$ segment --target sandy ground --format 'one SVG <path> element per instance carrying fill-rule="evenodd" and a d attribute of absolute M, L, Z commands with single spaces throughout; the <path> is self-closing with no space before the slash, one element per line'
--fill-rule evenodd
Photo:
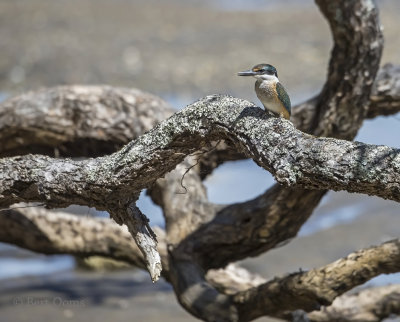
<path fill-rule="evenodd" d="M 311 0 L 291 1 L 298 4 L 269 11 L 228 11 L 211 9 L 198 1 L 170 0 L 166 1 L 122 0 L 73 0 L 65 1 L 43 0 L 0 0 L 0 87 L 2 91 L 15 93 L 40 87 L 61 84 L 82 83 L 86 84 L 103 83 L 119 86 L 137 87 L 165 97 L 182 97 L 189 100 L 213 93 L 228 93 L 253 98 L 253 90 L 247 81 L 235 76 L 237 72 L 261 62 L 269 62 L 277 67 L 281 79 L 291 94 L 294 101 L 301 100 L 318 91 L 324 81 L 331 43 L 328 26 Z M 385 27 L 386 45 L 382 62 L 398 62 L 400 58 L 400 39 L 398 35 L 400 2 L 380 1 L 382 21 Z M 276 0 L 270 3 L 280 3 Z"/>
<path fill-rule="evenodd" d="M 269 62 L 275 65 L 295 103 L 319 91 L 325 77 L 331 42 L 328 27 L 311 0 L 295 1 L 288 7 L 278 6 L 270 11 L 233 11 L 210 8 L 204 1 L 188 0 L 157 1 L 153 0 L 68 0 L 0 0 L 0 91 L 9 95 L 46 86 L 65 84 L 104 84 L 140 88 L 164 97 L 178 107 L 199 97 L 213 93 L 225 93 L 256 101 L 252 86 L 235 75 L 239 71 L 261 62 Z M 67 271 L 40 277 L 27 277 L 0 281 L 0 321 L 87 321 L 91 319 L 98 321 L 194 321 L 177 303 L 170 286 L 163 281 L 153 285 L 145 273 L 137 271 L 127 271 L 116 273 L 75 272 Z M 287 245 L 257 258 L 244 261 L 243 265 L 268 278 L 300 269 L 306 269 L 327 263 L 358 249 L 399 236 L 400 228 L 399 208 L 394 203 L 347 194 L 334 196 L 317 210 L 310 222 L 324 219 L 327 213 L 355 204 L 359 217 L 354 221 L 344 218 L 342 225 L 298 238 Z M 400 1 L 379 1 L 386 40 L 383 62 L 400 62 L 399 16 Z M 360 207 L 368 199 L 368 207 Z"/>

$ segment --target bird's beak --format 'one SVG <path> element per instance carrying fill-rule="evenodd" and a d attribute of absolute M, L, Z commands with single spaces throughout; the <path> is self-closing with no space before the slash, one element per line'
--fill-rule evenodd
<path fill-rule="evenodd" d="M 243 71 L 238 73 L 237 75 L 240 76 L 253 76 L 257 74 L 251 70 L 246 70 L 248 71 Z"/>

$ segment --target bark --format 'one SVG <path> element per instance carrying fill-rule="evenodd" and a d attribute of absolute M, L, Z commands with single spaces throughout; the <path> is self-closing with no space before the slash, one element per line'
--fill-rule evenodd
<path fill-rule="evenodd" d="M 4 144 L 0 145 L 0 156 L 10 156 L 31 153 L 55 156 L 87 156 L 91 157 L 108 154 L 114 152 L 133 139 L 152 128 L 173 113 L 172 108 L 160 98 L 136 89 L 116 88 L 108 86 L 77 86 L 61 86 L 27 93 L 3 102 L 0 106 L 0 141 Z"/>
<path fill-rule="evenodd" d="M 229 260 L 239 259 L 270 248 L 285 242 L 296 234 L 298 229 L 311 213 L 324 193 L 323 191 L 296 190 L 296 193 L 275 187 L 265 193 L 272 198 L 257 198 L 259 211 L 251 217 L 239 211 L 235 221 L 230 221 L 228 215 L 221 217 L 218 212 L 215 219 L 201 227 L 202 233 L 194 232 L 175 249 L 172 259 L 174 263 L 176 278 L 172 282 L 181 304 L 193 314 L 207 320 L 222 319 L 230 320 L 235 313 L 225 308 L 230 299 L 222 298 L 215 302 L 216 290 L 202 278 L 202 268 L 214 267 L 209 262 L 217 261 L 217 265 L 226 265 Z M 380 60 L 382 45 L 382 37 L 377 12 L 370 2 L 360 1 L 352 1 L 352 3 L 320 1 L 319 5 L 329 21 L 334 35 L 335 47 L 330 64 L 332 72 L 337 67 L 339 73 L 329 73 L 325 91 L 307 105 L 314 105 L 314 111 L 299 119 L 295 113 L 296 125 L 301 124 L 309 132 L 349 139 L 353 138 L 363 119 L 367 110 L 371 87 L 368 79 L 374 79 Z M 335 13 L 360 13 L 360 9 L 364 14 L 356 14 L 360 18 L 335 20 Z M 227 314 L 225 317 L 215 316 L 213 307 L 218 303 Z M 354 56 L 337 54 L 335 50 L 343 49 L 360 54 Z M 345 117 L 350 105 L 344 105 L 350 102 L 358 103 L 353 108 L 351 117 Z M 269 224 L 257 226 L 256 223 L 262 222 L 268 215 L 275 219 Z M 250 221 L 254 224 L 242 234 L 235 234 Z M 246 255 L 241 252 L 244 239 L 249 241 Z M 327 112 L 326 119 L 321 118 L 321 122 L 318 122 L 320 112 L 324 107 Z M 334 31 L 336 29 L 349 29 L 353 37 L 347 37 L 346 33 Z M 307 198 L 314 201 L 309 206 L 302 207 L 302 201 Z M 352 80 L 359 78 L 357 82 L 348 82 L 347 73 L 352 76 Z M 202 313 L 194 307 L 202 306 L 208 308 Z M 340 119 L 340 123 L 330 126 L 328 122 L 336 122 L 336 118 Z M 372 33 L 364 26 L 368 26 L 374 29 Z M 209 247 L 203 252 L 206 243 Z M 189 259 L 194 258 L 198 265 Z M 202 296 L 205 292 L 211 296 Z M 237 207 L 232 205 L 230 211 Z M 195 241 L 201 237 L 200 243 Z M 361 60 L 366 64 L 361 66 Z M 342 92 L 336 91 L 343 88 Z M 282 224 L 286 221 L 287 225 Z"/>
<path fill-rule="evenodd" d="M 260 285 L 267 281 L 261 276 L 250 272 L 246 269 L 242 267 L 237 264 L 228 264 L 225 268 L 221 269 L 209 269 L 206 276 L 206 280 L 215 287 L 221 292 L 228 295 L 233 295 L 239 292 L 247 290 Z"/>
<path fill-rule="evenodd" d="M 186 108 L 127 146 L 110 156 L 80 161 L 52 159 L 44 156 L 31 156 L 8 158 L 3 158 L 0 163 L 2 170 L 0 189 L 0 205 L 6 207 L 17 202 L 43 202 L 48 207 L 73 204 L 90 205 L 94 203 L 98 209 L 108 210 L 113 218 L 120 224 L 125 222 L 144 253 L 147 249 L 146 258 L 153 281 L 158 278 L 161 262 L 156 251 L 156 244 L 150 241 L 155 239 L 149 228 L 137 229 L 148 225 L 145 220 L 139 225 L 141 216 L 133 218 L 130 204 L 135 201 L 140 191 L 148 187 L 183 160 L 184 156 L 200 148 L 208 142 L 228 137 L 247 155 L 253 157 L 256 162 L 275 175 L 278 181 L 287 185 L 299 184 L 307 188 L 323 188 L 344 189 L 351 192 L 363 192 L 395 200 L 400 200 L 400 183 L 397 175 L 400 162 L 399 151 L 387 147 L 371 146 L 360 143 L 312 137 L 296 130 L 290 122 L 272 117 L 248 102 L 228 97 L 210 96 Z M 142 232 L 147 232 L 147 241 L 143 240 Z M 188 140 L 187 133 L 192 134 Z"/>
<path fill-rule="evenodd" d="M 253 275 L 244 269 L 230 264 L 226 269 L 212 270 L 207 274 L 207 280 L 218 289 L 220 293 L 215 293 L 217 303 L 229 303 L 228 310 L 220 313 L 222 318 L 231 311 L 228 320 L 251 320 L 254 316 L 266 314 L 281 317 L 289 317 L 284 309 L 290 310 L 293 308 L 307 310 L 331 303 L 334 298 L 357 285 L 379 274 L 398 271 L 400 267 L 400 240 L 394 240 L 375 247 L 359 251 L 324 267 L 306 272 L 299 272 L 267 282 L 261 277 Z M 7 211 L 0 216 L 0 223 L 3 228 L 0 233 L 0 241 L 12 242 L 22 247 L 48 254 L 68 253 L 77 256 L 99 255 L 125 261 L 138 267 L 146 268 L 141 252 L 134 245 L 128 230 L 105 219 L 85 218 L 63 213 L 53 213 L 47 210 L 35 208 L 28 208 L 17 211 Z M 337 298 L 330 306 L 320 311 L 313 311 L 306 317 L 313 321 L 342 321 L 351 320 L 376 321 L 398 311 L 398 286 L 363 292 L 356 295 L 348 295 Z M 163 231 L 157 228 L 157 233 L 161 245 L 159 249 L 164 262 L 168 260 Z M 163 273 L 165 278 L 170 279 L 170 270 L 166 269 Z M 189 267 L 188 274 L 192 273 L 189 263 Z M 283 309 L 282 302 L 286 305 Z"/>
<path fill-rule="evenodd" d="M 136 138 L 173 114 L 174 110 L 160 98 L 136 89 L 119 88 L 107 86 L 98 86 L 77 85 L 45 88 L 35 92 L 29 92 L 5 101 L 0 104 L 0 139 L 3 144 L 0 147 L 0 156 L 12 156 L 29 153 L 71 157 L 76 156 L 99 156 L 114 152 L 127 143 Z M 377 77 L 374 82 L 368 110 L 367 118 L 392 115 L 400 112 L 400 66 L 391 64 L 387 64 L 380 69 Z M 306 132 L 315 113 L 316 97 L 294 107 L 291 119 L 298 129 Z M 210 172 L 207 168 L 213 169 L 218 165 L 228 160 L 235 160 L 239 158 L 236 151 L 231 149 L 227 152 L 227 145 L 222 145 L 217 151 L 202 161 L 210 165 L 204 165 L 204 175 Z"/>
<path fill-rule="evenodd" d="M 12 156 L 29 153 L 71 157 L 76 156 L 100 156 L 114 152 L 127 143 L 136 138 L 173 114 L 174 110 L 166 102 L 155 96 L 136 89 L 119 88 L 107 86 L 98 86 L 76 85 L 45 88 L 35 92 L 29 92 L 5 101 L 0 104 L 0 139 L 3 144 L 0 147 L 0 156 Z M 392 115 L 400 112 L 400 66 L 391 64 L 387 64 L 380 69 L 374 83 L 368 109 L 367 118 Z M 211 172 L 217 165 L 229 160 L 236 160 L 244 157 L 226 145 L 220 144 L 219 149 L 200 161 L 204 163 L 203 176 Z M 299 130 L 305 131 L 309 128 L 314 115 L 317 98 L 313 98 L 308 101 L 294 107 L 291 120 Z"/>
<path fill-rule="evenodd" d="M 355 321 L 376 322 L 381 321 L 386 318 L 390 318 L 391 316 L 400 314 L 400 285 L 390 285 L 388 286 L 371 288 L 363 290 L 355 294 L 344 295 L 339 297 L 333 302 L 331 306 L 322 308 L 320 311 L 314 311 L 308 314 L 307 318 L 311 321 L 320 322 L 331 322 L 339 321 L 346 322 Z"/>
<path fill-rule="evenodd" d="M 68 254 L 84 257 L 93 255 L 97 255 L 127 262 L 141 268 L 145 268 L 144 260 L 130 233 L 125 226 L 121 226 L 108 219 L 103 219 L 86 217 L 82 217 L 61 212 L 52 212 L 48 210 L 39 208 L 28 208 L 24 209 L 2 211 L 0 217 L 0 241 L 14 244 L 21 247 L 37 252 L 48 254 Z"/>
<path fill-rule="evenodd" d="M 373 85 L 371 95 L 367 104 L 368 111 L 366 117 L 368 119 L 372 119 L 379 116 L 389 116 L 400 112 L 400 66 L 386 63 L 379 71 Z M 316 114 L 316 107 L 318 100 L 318 96 L 310 99 L 305 102 L 294 107 L 291 119 L 297 128 L 306 132 L 312 127 L 311 123 Z M 355 108 L 353 104 L 350 108 L 351 109 Z"/>
<path fill-rule="evenodd" d="M 281 312 L 295 310 L 299 308 L 308 311 L 319 309 L 321 305 L 329 305 L 338 296 L 358 285 L 362 284 L 374 277 L 382 273 L 386 274 L 400 271 L 400 240 L 393 240 L 384 244 L 359 251 L 326 266 L 306 272 L 298 272 L 282 278 L 278 278 L 254 288 L 235 294 L 234 299 L 237 306 L 241 320 L 250 320 L 263 315 L 281 316 Z"/>
<path fill-rule="evenodd" d="M 146 264 L 142 253 L 135 243 L 133 238 L 126 226 L 121 226 L 108 219 L 75 215 L 59 211 L 54 211 L 41 208 L 21 206 L 11 210 L 2 210 L 0 218 L 0 241 L 15 245 L 35 252 L 47 254 L 68 254 L 79 257 L 99 256 L 125 262 L 139 268 L 146 269 Z M 231 264 L 224 269 L 208 270 L 207 278 L 213 285 L 230 294 L 234 294 L 239 291 L 243 291 L 251 287 L 256 286 L 266 281 L 262 277 L 251 273 L 237 265 Z M 169 279 L 169 267 L 165 231 L 158 227 L 154 227 L 158 242 L 158 251 L 161 256 L 164 278 Z"/>
<path fill-rule="evenodd" d="M 325 86 L 326 90 L 306 104 L 294 109 L 294 124 L 299 128 L 312 133 L 325 133 L 322 135 L 341 137 L 351 140 L 360 126 L 368 105 L 371 87 L 369 80 L 374 78 L 378 68 L 383 44 L 377 9 L 367 1 L 338 2 L 318 1 L 317 3 L 330 24 L 335 43 L 330 62 L 331 70 L 337 68 L 338 72 L 330 72 Z M 285 242 L 296 235 L 297 231 L 310 215 L 325 192 L 285 188 L 276 186 L 270 189 L 263 195 L 252 201 L 226 207 L 225 211 L 220 211 L 212 222 L 202 227 L 201 233 L 195 233 L 180 247 L 196 253 L 196 258 L 207 267 L 217 267 L 225 265 L 232 260 L 242 259 L 248 256 L 253 256 Z M 331 115 L 321 122 L 315 122 L 316 114 L 322 107 L 330 110 Z M 353 14 L 360 18 L 354 19 L 343 19 L 335 20 L 336 13 Z M 304 110 L 304 106 L 312 107 L 312 112 L 302 114 L 295 111 Z M 359 103 L 351 106 L 339 105 L 337 101 Z M 338 121 L 333 116 L 340 118 L 340 124 L 328 127 L 327 122 L 334 122 Z M 365 81 L 350 82 L 347 74 Z M 342 49 L 347 51 L 348 55 L 336 54 Z M 345 117 L 351 107 L 352 117 Z M 220 230 L 226 238 L 218 238 Z M 349 37 L 343 30 L 348 30 L 353 37 Z M 345 88 L 342 92 L 334 92 L 340 88 Z M 354 51 L 358 55 L 350 55 Z M 366 26 L 373 29 L 372 33 Z M 231 215 L 235 220 L 230 220 Z M 336 31 L 341 28 L 341 32 Z"/>
<path fill-rule="evenodd" d="M 250 157 L 259 165 L 273 174 L 278 182 L 287 186 L 298 186 L 309 189 L 329 189 L 370 194 L 396 201 L 400 201 L 400 179 L 398 175 L 400 167 L 400 150 L 384 146 L 379 146 L 328 138 L 317 138 L 298 131 L 290 121 L 273 117 L 259 108 L 246 101 L 230 97 L 216 95 L 206 97 L 177 113 L 119 151 L 109 156 L 80 161 L 53 159 L 48 157 L 31 155 L 1 159 L 0 206 L 6 207 L 17 202 L 42 202 L 49 206 L 66 206 L 72 204 L 89 205 L 94 202 L 99 209 L 111 209 L 123 200 L 132 200 L 142 189 L 150 187 L 156 180 L 175 168 L 186 156 L 204 146 L 209 142 L 228 137 L 234 142 L 238 149 Z"/>
<path fill-rule="evenodd" d="M 319 136 L 329 136 L 344 139 L 353 139 L 367 114 L 368 108 L 368 101 L 371 93 L 371 89 L 378 70 L 383 47 L 383 37 L 377 8 L 374 3 L 369 0 L 349 1 L 337 1 L 315 0 L 330 26 L 334 41 L 328 72 L 328 78 L 319 97 L 316 108 L 316 114 L 312 124 L 316 129 L 315 134 Z"/>
<path fill-rule="evenodd" d="M 367 116 L 369 118 L 373 118 L 382 115 L 386 116 L 398 113 L 400 110 L 400 68 L 398 65 L 386 64 L 379 72 L 375 81 L 374 86 L 370 100 L 370 105 Z"/>

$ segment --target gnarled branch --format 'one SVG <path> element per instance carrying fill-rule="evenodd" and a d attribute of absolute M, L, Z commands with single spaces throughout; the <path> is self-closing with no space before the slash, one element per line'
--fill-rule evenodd
<path fill-rule="evenodd" d="M 400 285 L 388 285 L 380 287 L 374 287 L 369 289 L 365 289 L 355 294 L 345 294 L 335 299 L 331 305 L 327 307 L 323 307 L 320 311 L 316 311 L 310 312 L 307 316 L 308 320 L 314 322 L 323 322 L 338 321 L 349 322 L 354 321 L 377 322 L 396 314 L 400 315 Z"/>
<path fill-rule="evenodd" d="M 288 122 L 270 117 L 247 102 L 228 97 L 212 96 L 197 102 L 113 155 L 88 161 L 55 160 L 31 156 L 6 160 L 2 165 L 7 169 L 7 162 L 12 167 L 30 163 L 22 169 L 21 177 L 13 171 L 0 192 L 0 204 L 7 205 L 20 200 L 40 200 L 49 206 L 64 205 L 71 203 L 88 204 L 108 210 L 118 223 L 127 223 L 133 235 L 137 234 L 147 223 L 132 204 L 141 189 L 150 186 L 153 199 L 163 206 L 167 224 L 167 241 L 170 245 L 168 261 L 171 266 L 171 280 L 180 302 L 192 313 L 204 319 L 248 319 L 242 308 L 252 303 L 236 304 L 235 299 L 206 281 L 204 274 L 208 268 L 224 266 L 231 261 L 260 253 L 295 235 L 324 194 L 324 191 L 308 190 L 333 188 L 379 195 L 399 201 L 399 150 L 330 139 L 315 138 L 298 131 Z M 371 88 L 379 63 L 382 46 L 382 37 L 376 9 L 371 2 L 365 0 L 334 2 L 318 0 L 318 4 L 329 22 L 334 36 L 335 45 L 330 65 L 328 80 L 321 94 L 307 105 L 306 113 L 293 112 L 295 124 L 311 133 L 347 139 L 353 138 L 365 117 L 372 115 L 373 99 L 369 108 Z M 290 188 L 276 186 L 255 200 L 222 208 L 207 201 L 199 176 L 194 172 L 190 177 L 189 188 L 195 188 L 198 193 L 192 196 L 191 191 L 173 206 L 168 200 L 180 185 L 170 183 L 180 179 L 184 164 L 168 175 L 165 181 L 154 182 L 171 170 L 189 154 L 201 148 L 210 146 L 210 142 L 222 139 L 243 155 L 253 158 L 260 165 L 274 174 L 277 180 Z M 220 156 L 213 153 L 205 164 L 207 173 L 226 158 L 237 158 L 236 154 L 222 152 Z M 281 307 L 272 312 L 264 310 L 262 314 L 283 315 Z M 215 238 L 222 233 L 234 237 L 224 242 L 224 238 Z M 67 183 L 71 173 L 77 171 L 77 177 Z M 254 294 L 255 288 L 239 294 Z M 243 246 L 240 250 L 234 251 L 237 244 Z M 10 154 L 18 150 L 13 145 Z M 142 226 L 136 227 L 138 221 L 142 221 Z M 249 296 L 254 302 L 260 299 Z M 378 96 L 385 95 L 379 89 Z M 388 95 L 381 103 L 389 100 Z M 213 258 L 207 262 L 207 255 Z M 194 243 L 196 237 L 200 242 Z M 172 186 L 172 192 L 167 191 Z"/>
<path fill-rule="evenodd" d="M 72 204 L 91 205 L 94 201 L 99 209 L 110 209 L 122 200 L 131 199 L 143 189 L 149 187 L 158 179 L 174 168 L 188 155 L 209 142 L 228 137 L 236 144 L 237 148 L 253 159 L 261 166 L 272 173 L 279 183 L 289 186 L 297 185 L 305 188 L 343 190 L 374 195 L 393 200 L 400 201 L 400 180 L 399 175 L 400 151 L 386 146 L 378 146 L 327 138 L 316 138 L 296 130 L 291 122 L 271 116 L 246 101 L 230 97 L 217 95 L 207 97 L 187 107 L 128 145 L 120 151 L 109 156 L 81 161 L 57 160 L 41 156 L 26 156 L 1 159 L 0 205 L 6 207 L 13 203 L 23 201 L 43 202 L 50 206 L 66 206 Z"/>
<path fill-rule="evenodd" d="M 48 254 L 69 254 L 77 256 L 86 256 L 97 255 L 111 258 L 132 264 L 141 268 L 145 268 L 145 264 L 142 256 L 131 235 L 126 227 L 120 226 L 109 219 L 105 219 L 86 217 L 82 217 L 62 212 L 55 212 L 40 208 L 27 208 L 15 210 L 3 210 L 0 214 L 0 241 L 14 244 L 21 247 L 37 252 Z M 162 235 L 157 238 L 162 239 Z"/>
<path fill-rule="evenodd" d="M 75 86 L 61 86 L 43 89 L 35 92 L 29 92 L 1 103 L 0 108 L 0 156 L 10 156 L 31 153 L 55 156 L 87 156 L 91 157 L 108 154 L 114 152 L 128 142 L 149 130 L 172 114 L 173 110 L 166 102 L 151 94 L 135 89 L 119 88 L 108 86 Z"/>
<path fill-rule="evenodd" d="M 298 272 L 282 278 L 277 278 L 271 281 L 246 291 L 237 293 L 234 297 L 241 319 L 247 321 L 263 315 L 282 316 L 282 312 L 300 309 L 307 311 L 318 309 L 322 305 L 329 305 L 338 296 L 380 274 L 386 274 L 400 271 L 400 240 L 394 240 L 383 244 L 356 252 L 344 258 L 323 267 L 304 272 Z"/>
<path fill-rule="evenodd" d="M 373 118 L 381 115 L 384 116 L 395 114 L 400 112 L 400 66 L 390 64 L 386 64 L 379 72 L 375 81 L 370 100 L 370 105 L 367 116 L 369 118 Z"/>

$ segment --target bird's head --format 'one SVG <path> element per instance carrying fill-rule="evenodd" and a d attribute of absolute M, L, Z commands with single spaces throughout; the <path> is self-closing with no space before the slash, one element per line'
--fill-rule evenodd
<path fill-rule="evenodd" d="M 256 78 L 261 80 L 272 81 L 279 81 L 277 71 L 275 67 L 269 64 L 258 64 L 251 69 L 246 71 L 240 72 L 239 71 L 238 76 L 252 76 Z"/>

